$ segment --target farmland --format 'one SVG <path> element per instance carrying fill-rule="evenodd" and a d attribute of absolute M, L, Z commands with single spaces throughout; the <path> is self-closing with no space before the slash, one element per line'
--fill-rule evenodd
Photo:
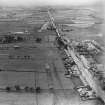
<path fill-rule="evenodd" d="M 0 99 L 0 105 L 5 105 L 3 104 L 10 105 L 36 105 L 41 104 L 39 105 L 54 104 L 58 104 L 60 103 L 64 105 L 67 104 L 78 105 L 78 103 L 82 105 L 97 105 L 97 100 L 90 100 L 86 102 L 81 101 L 78 94 L 74 91 L 74 87 L 77 85 L 82 85 L 81 81 L 77 78 L 73 79 L 66 79 L 64 75 L 65 71 L 61 57 L 57 48 L 56 49 L 55 41 L 56 33 L 53 31 L 49 30 L 45 30 L 41 32 L 37 32 L 42 26 L 45 22 L 49 21 L 48 12 L 47 14 L 46 8 L 44 12 L 43 8 L 35 8 L 31 9 L 21 8 L 5 8 L 1 10 L 0 11 L 0 36 L 11 35 L 12 32 L 14 36 L 19 35 L 13 33 L 18 32 L 23 32 L 25 33 L 20 35 L 23 36 L 27 39 L 22 42 L 10 43 L 0 44 L 0 69 L 5 70 L 0 72 L 0 88 L 5 88 L 6 86 L 15 87 L 13 86 L 18 85 L 21 87 L 26 87 L 26 86 L 35 88 L 39 86 L 42 90 L 42 93 L 37 95 L 36 93 L 15 93 L 9 92 L 11 93 L 2 92 L 1 90 Z M 55 24 L 61 29 L 60 31 L 62 35 L 66 36 L 70 39 L 74 39 L 78 41 L 80 41 L 86 39 L 91 39 L 95 40 L 103 46 L 104 46 L 103 34 L 101 31 L 101 29 L 103 21 L 102 17 L 97 16 L 97 11 L 92 11 L 89 9 L 82 8 L 82 9 L 77 8 L 75 9 L 70 9 L 72 8 L 64 10 L 55 9 L 55 12 L 51 12 L 55 20 Z M 51 65 L 50 66 L 53 80 L 49 82 L 53 82 L 53 86 L 55 90 L 55 92 L 51 92 L 49 89 L 48 79 L 45 66 L 47 64 Z M 37 42 L 37 38 L 41 38 L 41 41 Z M 19 46 L 19 48 L 15 49 L 14 45 L 15 46 Z M 56 70 L 55 72 L 54 67 L 55 65 Z"/>

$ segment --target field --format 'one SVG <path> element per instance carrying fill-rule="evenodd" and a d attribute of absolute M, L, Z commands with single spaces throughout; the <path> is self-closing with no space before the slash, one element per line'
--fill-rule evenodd
<path fill-rule="evenodd" d="M 38 32 L 38 31 L 44 23 L 48 21 L 49 19 L 47 12 L 39 8 L 30 9 L 6 8 L 0 11 L 0 34 L 1 36 L 6 35 L 8 35 L 8 33 L 20 32 L 24 32 L 23 36 L 27 38 L 28 39 L 23 42 L 7 44 L 0 44 L 0 69 L 1 69 L 5 70 L 0 72 L 0 88 L 4 88 L 7 86 L 13 87 L 16 85 L 20 85 L 18 86 L 23 87 L 27 86 L 37 88 L 39 85 L 42 90 L 42 93 L 38 94 L 39 95 L 32 93 L 15 93 L 9 92 L 11 93 L 2 92 L 1 90 L 0 99 L 0 105 L 42 105 L 59 104 L 66 105 L 64 104 L 78 105 L 78 103 L 82 105 L 98 105 L 98 102 L 95 100 L 90 100 L 85 102 L 81 101 L 79 95 L 73 90 L 75 86 L 77 86 L 82 85 L 81 81 L 77 78 L 69 79 L 65 78 L 64 73 L 65 73 L 65 69 L 63 66 L 63 62 L 61 61 L 61 57 L 58 50 L 55 45 L 55 41 L 56 33 L 53 31 L 49 30 L 45 30 L 41 32 Z M 73 9 L 69 8 L 71 9 L 63 10 L 55 9 L 55 12 L 52 12 L 52 14 L 58 27 L 62 27 L 60 28 L 66 30 L 60 30 L 62 35 L 66 35 L 69 39 L 74 39 L 80 41 L 86 39 L 91 39 L 95 40 L 101 44 L 103 46 L 104 46 L 103 33 L 101 32 L 101 28 L 103 20 L 102 18 L 96 15 L 98 11 L 92 11 L 89 9 L 83 8 L 81 9 L 77 8 Z M 49 79 L 50 80 L 45 69 L 46 69 L 45 65 L 49 63 L 53 82 L 52 82 L 51 80 L 49 84 Z M 51 83 L 53 83 L 54 91 L 54 92 L 49 91 L 50 86 L 48 85 Z M 36 40 L 37 38 L 41 38 L 41 42 L 37 44 Z M 14 45 L 20 46 L 20 48 L 15 50 Z M 29 34 L 25 34 L 25 30 L 29 32 Z M 30 56 L 30 58 L 26 58 L 25 56 Z M 12 58 L 9 57 L 12 56 Z M 60 102 L 57 101 L 60 100 Z M 65 31 L 68 30 L 70 31 Z"/>

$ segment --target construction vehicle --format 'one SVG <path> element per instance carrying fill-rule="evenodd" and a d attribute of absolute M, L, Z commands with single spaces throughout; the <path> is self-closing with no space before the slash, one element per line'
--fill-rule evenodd
<path fill-rule="evenodd" d="M 81 86 L 76 88 L 81 98 L 81 99 L 85 101 L 86 100 L 96 99 L 97 97 L 95 91 L 91 90 L 93 89 L 89 87 L 91 86 Z"/>
<path fill-rule="evenodd" d="M 78 69 L 75 65 L 75 67 L 70 68 L 66 70 L 67 72 L 66 71 L 65 76 L 66 78 L 75 77 L 79 77 L 80 73 L 78 70 Z"/>

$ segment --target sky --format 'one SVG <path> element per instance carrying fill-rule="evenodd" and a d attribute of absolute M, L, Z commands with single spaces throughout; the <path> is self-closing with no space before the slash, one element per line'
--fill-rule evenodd
<path fill-rule="evenodd" d="M 69 5 L 79 5 L 83 4 L 81 5 L 85 4 L 89 4 L 93 3 L 97 1 L 102 1 L 100 0 L 0 0 L 0 4 L 3 5 L 41 5 L 45 4 L 49 5 L 47 4 L 54 5 L 64 5 L 62 4 Z"/>

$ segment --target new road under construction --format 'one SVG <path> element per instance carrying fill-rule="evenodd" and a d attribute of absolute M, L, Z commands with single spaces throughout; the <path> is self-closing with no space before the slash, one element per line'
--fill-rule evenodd
<path fill-rule="evenodd" d="M 101 81 L 104 81 L 104 76 L 100 75 L 100 79 L 101 77 L 102 79 L 100 82 L 99 77 L 95 76 L 95 73 L 99 73 L 99 71 L 97 69 L 97 65 L 94 60 L 92 59 L 93 55 L 88 52 L 93 52 L 94 55 L 103 51 L 104 53 L 104 48 L 101 47 L 98 43 L 93 40 L 87 40 L 80 42 L 73 41 L 69 40 L 66 36 L 62 36 L 54 22 L 54 19 L 51 14 L 49 10 L 48 13 L 50 20 L 48 24 L 50 24 L 53 29 L 56 33 L 56 37 L 57 45 L 58 49 L 64 52 L 65 52 L 65 57 L 63 58 L 64 64 L 66 68 L 66 70 L 65 77 L 70 78 L 73 76 L 78 76 L 82 82 L 84 86 L 76 87 L 76 89 L 79 93 L 82 99 L 85 100 L 97 98 L 103 99 L 102 100 L 105 104 L 105 93 L 103 88 L 100 84 Z M 84 51 L 80 51 L 81 48 L 83 50 L 82 47 L 86 47 L 86 49 Z M 41 28 L 41 32 L 44 28 L 45 30 L 45 25 Z M 86 60 L 90 58 L 91 59 L 93 60 L 92 62 L 88 60 Z M 78 49 L 80 50 L 77 50 Z M 86 54 L 87 53 L 89 54 Z M 94 65 L 96 66 L 93 66 Z"/>

